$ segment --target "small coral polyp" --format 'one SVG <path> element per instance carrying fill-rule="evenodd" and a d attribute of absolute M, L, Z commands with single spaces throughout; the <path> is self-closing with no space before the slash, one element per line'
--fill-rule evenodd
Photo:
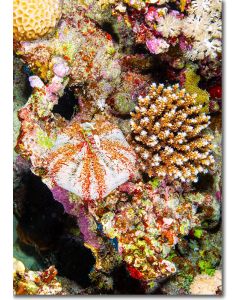
<path fill-rule="evenodd" d="M 142 170 L 151 177 L 155 176 L 161 179 L 168 178 L 174 180 L 179 180 L 183 182 L 196 182 L 198 173 L 205 173 L 212 169 L 214 164 L 214 159 L 211 153 L 213 146 L 211 142 L 214 139 L 212 135 L 202 131 L 207 128 L 210 123 L 210 117 L 201 112 L 202 106 L 196 104 L 196 95 L 191 95 L 186 93 L 185 89 L 180 89 L 178 84 L 165 88 L 163 84 L 157 86 L 154 82 L 150 88 L 148 95 L 145 97 L 139 97 L 135 112 L 130 113 L 132 117 L 131 124 L 133 141 L 132 142 L 138 155 Z"/>
<path fill-rule="evenodd" d="M 40 38 L 49 33 L 54 29 L 61 16 L 62 0 L 14 0 L 13 5 L 13 30 L 14 40 L 18 42 L 22 41 L 26 41 L 33 40 Z"/>

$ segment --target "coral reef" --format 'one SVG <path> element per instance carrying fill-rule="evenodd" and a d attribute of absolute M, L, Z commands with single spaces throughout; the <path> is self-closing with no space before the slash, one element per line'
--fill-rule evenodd
<path fill-rule="evenodd" d="M 25 269 L 23 263 L 14 259 L 13 262 L 13 280 L 14 294 L 17 295 L 65 295 L 62 292 L 62 287 L 60 282 L 56 279 L 57 271 L 54 266 L 52 266 L 42 272 L 40 271 L 37 272 Z"/>
<path fill-rule="evenodd" d="M 175 47 L 179 45 L 179 50 L 189 59 L 193 61 L 198 60 L 202 60 L 206 58 L 213 60 L 221 55 L 221 19 L 220 21 L 222 6 L 220 0 L 213 0 L 209 1 L 204 0 L 178 1 L 173 0 L 167 1 L 118 1 L 105 0 L 99 1 L 102 8 L 111 6 L 113 13 L 123 17 L 123 18 L 132 29 L 136 37 L 136 43 L 145 44 L 149 51 L 153 54 L 161 54 L 169 51 L 171 47 Z"/>
<path fill-rule="evenodd" d="M 185 202 L 178 193 L 171 191 L 168 187 L 160 189 L 153 188 L 150 184 L 146 185 L 140 183 L 134 186 L 131 201 L 123 201 L 118 204 L 116 212 L 107 212 L 102 216 L 100 221 L 103 226 L 104 232 L 111 238 L 117 238 L 119 251 L 127 265 L 131 276 L 145 281 L 154 280 L 158 278 L 164 278 L 176 272 L 176 267 L 168 258 L 172 248 L 176 245 L 181 237 L 188 234 L 191 228 L 198 224 L 198 219 L 195 213 L 195 209 L 190 202 Z M 113 195 L 107 197 L 115 197 Z"/>
<path fill-rule="evenodd" d="M 49 33 L 51 33 L 56 26 L 61 16 L 61 12 L 62 0 L 14 0 L 13 3 L 13 34 L 15 42 L 34 40 L 40 38 Z"/>
<path fill-rule="evenodd" d="M 31 85 L 35 87 L 35 93 L 32 94 L 28 102 L 19 112 L 19 117 L 21 120 L 21 126 L 20 133 L 17 145 L 18 152 L 23 156 L 31 160 L 32 167 L 32 171 L 42 177 L 44 181 L 51 190 L 56 186 L 61 187 L 79 196 L 84 201 L 90 201 L 104 197 L 117 187 L 128 180 L 135 173 L 135 155 L 129 146 L 120 130 L 114 125 L 107 121 L 100 118 L 90 123 L 86 122 L 82 124 L 76 117 L 68 123 L 59 118 L 58 122 L 52 120 L 54 117 L 51 111 L 53 104 L 58 100 L 56 94 L 62 89 L 61 80 L 56 81 L 45 87 L 40 78 L 36 77 L 30 77 Z M 49 118 L 41 122 L 41 118 Z"/>
<path fill-rule="evenodd" d="M 163 84 L 158 85 L 152 84 L 146 97 L 139 97 L 138 104 L 135 108 L 135 112 L 130 113 L 132 117 L 131 123 L 133 138 L 133 143 L 135 150 L 138 154 L 142 170 L 147 173 L 150 177 L 155 176 L 162 179 L 167 176 L 172 179 L 177 179 L 183 182 L 188 182 L 197 181 L 197 174 L 203 172 L 207 172 L 213 167 L 214 159 L 211 153 L 213 136 L 202 132 L 209 124 L 210 117 L 201 112 L 202 106 L 196 104 L 196 95 L 190 95 L 176 85 L 165 88 Z"/>
<path fill-rule="evenodd" d="M 221 294 L 222 250 L 222 123 L 221 119 L 222 101 L 221 72 L 221 0 L 66 0 L 50 1 L 20 0 L 14 2 L 13 28 L 14 48 L 14 227 L 14 268 L 13 277 L 15 294 L 46 295 L 146 294 L 186 295 L 193 294 Z"/>
<path fill-rule="evenodd" d="M 27 64 L 34 73 L 47 83 L 52 82 L 54 78 L 62 77 L 66 82 L 68 79 L 67 85 L 74 90 L 75 96 L 79 99 L 80 107 L 89 105 L 87 111 L 84 117 L 87 122 L 92 118 L 93 114 L 97 112 L 106 110 L 108 103 L 117 113 L 126 114 L 133 109 L 134 101 L 137 97 L 137 92 L 141 92 L 147 85 L 146 83 L 150 80 L 148 75 L 143 75 L 138 72 L 133 72 L 131 65 L 126 68 L 122 55 L 118 51 L 118 46 L 113 40 L 110 34 L 104 32 L 79 9 L 75 13 L 72 12 L 62 17 L 61 22 L 57 28 L 55 33 L 52 37 L 31 42 L 26 42 L 22 41 L 15 46 L 15 51 Z M 122 87 L 122 90 L 117 87 Z"/>

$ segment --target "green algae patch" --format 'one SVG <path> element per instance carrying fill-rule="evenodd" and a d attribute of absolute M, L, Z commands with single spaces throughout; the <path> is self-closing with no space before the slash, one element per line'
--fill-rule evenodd
<path fill-rule="evenodd" d="M 37 135 L 37 143 L 42 147 L 46 149 L 51 149 L 54 145 L 55 141 L 56 140 L 51 138 L 42 130 L 38 130 Z"/>

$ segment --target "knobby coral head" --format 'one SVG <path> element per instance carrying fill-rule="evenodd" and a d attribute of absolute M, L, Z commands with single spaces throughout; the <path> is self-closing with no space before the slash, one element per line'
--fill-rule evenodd
<path fill-rule="evenodd" d="M 61 16 L 62 10 L 62 0 L 13 0 L 13 30 L 14 40 L 18 42 L 25 41 L 34 40 L 40 38 L 49 33 L 51 33 L 57 24 Z"/>
<path fill-rule="evenodd" d="M 34 40 L 40 38 L 46 34 L 51 33 L 57 24 L 61 16 L 62 12 L 62 0 L 13 0 L 13 36 L 16 41 L 25 41 Z"/>

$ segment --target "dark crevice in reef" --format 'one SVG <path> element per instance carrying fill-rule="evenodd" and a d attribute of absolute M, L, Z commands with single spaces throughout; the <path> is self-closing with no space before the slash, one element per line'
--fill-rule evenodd
<path fill-rule="evenodd" d="M 111 39 L 112 38 L 114 42 L 119 43 L 119 38 L 113 27 L 113 25 L 109 22 L 105 22 L 102 24 L 101 25 L 102 30 L 111 35 Z"/>
<path fill-rule="evenodd" d="M 146 48 L 145 45 L 139 44 L 135 45 L 134 45 L 133 49 L 133 53 L 138 54 L 149 54 L 149 53 Z"/>
<path fill-rule="evenodd" d="M 55 105 L 52 111 L 53 113 L 57 113 L 61 115 L 63 117 L 68 120 L 72 120 L 71 119 L 74 114 L 76 109 L 77 106 L 78 108 L 78 101 L 71 90 L 66 88 L 63 96 L 59 98 L 58 103 L 59 104 Z"/>
<path fill-rule="evenodd" d="M 63 206 L 54 199 L 51 192 L 38 176 L 28 173 L 23 180 L 24 189 L 22 191 L 22 196 L 20 200 L 22 204 L 21 212 L 18 216 L 18 233 L 19 245 L 24 252 L 36 256 L 40 256 L 47 268 L 51 264 L 55 264 L 58 270 L 59 276 L 65 276 L 77 282 L 83 287 L 89 286 L 90 282 L 88 275 L 95 263 L 95 259 L 91 251 L 84 246 L 82 238 L 66 232 L 69 229 L 76 225 L 73 218 L 64 213 Z"/>
<path fill-rule="evenodd" d="M 220 219 L 216 225 L 211 228 L 208 228 L 208 233 L 212 234 L 216 234 L 218 232 L 222 229 L 222 218 L 220 218 Z"/>
<path fill-rule="evenodd" d="M 19 216 L 19 221 L 18 230 L 28 239 L 30 243 L 34 244 L 41 249 L 46 249 L 50 247 L 55 243 L 58 237 L 63 231 L 64 226 L 63 222 L 63 218 L 64 212 L 62 205 L 54 200 L 51 192 L 45 184 L 41 182 L 41 178 L 31 173 L 24 177 L 24 186 L 25 188 L 23 200 L 23 207 L 21 216 Z"/>
<path fill-rule="evenodd" d="M 78 237 L 74 237 L 70 235 L 64 235 L 59 239 L 56 254 L 56 267 L 58 270 L 59 274 L 77 282 L 84 288 L 90 286 L 90 280 L 88 276 L 93 267 L 95 263 L 95 259 L 90 249 L 84 248 L 82 239 Z"/>
<path fill-rule="evenodd" d="M 124 295 L 131 294 L 145 294 L 144 289 L 141 284 L 139 280 L 130 277 L 129 273 L 126 269 L 125 265 L 123 264 L 120 266 L 115 268 L 112 273 L 113 280 L 114 282 L 114 286 L 113 290 L 115 291 L 115 294 L 126 294 Z"/>
<path fill-rule="evenodd" d="M 214 179 L 212 175 L 210 174 L 200 174 L 198 177 L 198 181 L 199 182 L 193 183 L 194 188 L 200 192 L 206 192 L 212 188 L 214 183 Z"/>

